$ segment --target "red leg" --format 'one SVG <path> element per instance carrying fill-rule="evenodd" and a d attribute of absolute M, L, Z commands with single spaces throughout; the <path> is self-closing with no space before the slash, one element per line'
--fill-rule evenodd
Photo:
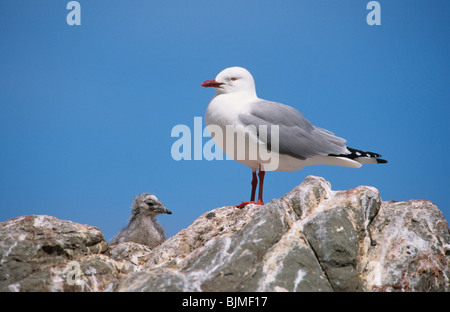
<path fill-rule="evenodd" d="M 258 174 L 259 178 L 259 186 L 258 201 L 257 203 L 261 205 L 263 205 L 263 188 L 265 172 L 260 170 Z"/>
<path fill-rule="evenodd" d="M 251 184 L 252 186 L 251 197 L 250 201 L 255 201 L 256 187 L 257 187 L 258 181 L 256 171 L 252 172 L 252 179 Z"/>
<path fill-rule="evenodd" d="M 235 207 L 240 208 L 242 208 L 249 204 L 252 204 L 263 205 L 262 196 L 262 186 L 261 188 L 264 178 L 265 171 L 260 171 L 258 174 L 260 182 L 260 187 L 258 195 L 258 200 L 259 201 L 255 202 L 256 189 L 258 182 L 256 171 L 253 172 L 252 173 L 252 183 L 251 181 L 252 188 L 250 201 L 245 201 L 238 205 L 235 205 Z"/>

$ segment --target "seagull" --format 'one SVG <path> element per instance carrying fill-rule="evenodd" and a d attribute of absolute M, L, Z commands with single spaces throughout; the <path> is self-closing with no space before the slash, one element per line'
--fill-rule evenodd
<path fill-rule="evenodd" d="M 378 163 L 387 163 L 380 154 L 355 149 L 345 146 L 346 140 L 336 136 L 328 130 L 315 126 L 310 122 L 296 109 L 287 105 L 258 98 L 253 77 L 249 71 L 241 67 L 229 67 L 220 72 L 215 79 L 204 81 L 200 86 L 214 88 L 216 93 L 209 103 L 205 113 L 205 124 L 214 141 L 224 152 L 228 156 L 249 167 L 252 171 L 251 192 L 250 201 L 245 201 L 235 207 L 242 208 L 249 204 L 263 205 L 263 188 L 265 171 L 284 171 L 289 172 L 302 169 L 304 166 L 322 164 L 358 168 L 363 164 Z M 262 153 L 270 154 L 277 159 L 276 166 L 270 166 L 268 160 L 262 157 Z M 243 135 L 246 141 L 235 140 L 236 135 Z M 259 178 L 258 200 L 255 201 L 256 190 Z M 261 154 L 252 154 L 252 148 L 256 148 Z M 228 145 L 229 140 L 233 140 L 234 144 Z M 274 139 L 270 134 L 278 134 Z"/>

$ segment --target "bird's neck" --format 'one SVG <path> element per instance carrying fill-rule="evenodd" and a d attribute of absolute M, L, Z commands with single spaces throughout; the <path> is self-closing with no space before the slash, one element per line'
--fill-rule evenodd
<path fill-rule="evenodd" d="M 150 214 L 145 214 L 139 213 L 141 214 L 133 214 L 130 219 L 130 223 L 144 223 L 148 221 L 149 220 L 156 221 L 156 215 Z"/>
<path fill-rule="evenodd" d="M 255 90 L 246 90 L 233 92 L 227 93 L 225 92 L 223 93 L 218 90 L 216 97 L 221 96 L 226 97 L 239 99 L 241 101 L 249 101 L 255 99 L 257 99 L 257 95 Z"/>

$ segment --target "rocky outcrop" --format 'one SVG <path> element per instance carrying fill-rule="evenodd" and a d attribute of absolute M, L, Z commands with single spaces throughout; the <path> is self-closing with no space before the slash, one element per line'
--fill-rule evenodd
<path fill-rule="evenodd" d="M 84 272 L 83 278 L 91 279 L 95 271 L 98 277 L 102 276 L 102 284 L 112 281 L 115 272 L 111 271 L 107 263 L 113 261 L 108 257 L 102 254 L 108 246 L 100 230 L 94 227 L 63 220 L 48 216 L 37 216 L 33 215 L 16 218 L 0 223 L 0 291 L 63 291 L 78 290 L 77 285 L 71 283 L 66 277 L 76 273 Z M 102 290 L 101 288 L 89 287 L 82 290 Z M 80 262 L 73 262 L 73 267 L 68 263 L 76 258 Z"/>
<path fill-rule="evenodd" d="M 450 234 L 448 225 L 439 209 L 429 201 L 383 202 L 376 188 L 363 186 L 347 191 L 332 191 L 329 183 L 321 178 L 309 176 L 289 193 L 263 206 L 248 205 L 244 210 L 229 206 L 214 209 L 203 214 L 188 227 L 153 249 L 134 243 L 124 243 L 108 247 L 99 229 L 47 216 L 34 216 L 20 217 L 0 223 L 0 291 L 290 291 L 450 291 Z"/>

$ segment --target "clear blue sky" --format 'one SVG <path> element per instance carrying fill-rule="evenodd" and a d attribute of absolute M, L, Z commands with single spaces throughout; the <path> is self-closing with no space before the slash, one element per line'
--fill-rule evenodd
<path fill-rule="evenodd" d="M 302 112 L 311 122 L 347 139 L 349 146 L 380 153 L 390 162 L 386 165 L 367 165 L 357 169 L 323 166 L 312 166 L 293 173 L 275 172 L 266 174 L 265 201 L 280 197 L 297 185 L 308 175 L 324 176 L 336 191 L 371 184 L 379 189 L 383 200 L 427 199 L 433 201 L 450 220 L 449 182 L 450 44 L 449 1 L 381 1 L 381 26 L 369 26 L 366 22 L 366 1 L 260 1 L 207 1 L 81 0 L 81 26 L 67 26 L 66 0 L 1 0 L 0 8 L 0 221 L 23 215 L 46 214 L 99 227 L 108 241 L 127 221 L 134 196 L 145 191 L 155 193 L 174 214 L 159 217 L 169 236 L 186 227 L 201 214 L 216 207 L 238 203 L 249 199 L 251 174 L 248 168 L 234 161 L 174 161 L 171 156 L 171 147 L 176 139 L 171 137 L 171 129 L 179 123 L 193 127 L 194 117 L 202 117 L 214 90 L 199 87 L 204 80 L 213 79 L 223 68 L 242 65 L 254 75 L 258 96 L 293 106 Z"/>

